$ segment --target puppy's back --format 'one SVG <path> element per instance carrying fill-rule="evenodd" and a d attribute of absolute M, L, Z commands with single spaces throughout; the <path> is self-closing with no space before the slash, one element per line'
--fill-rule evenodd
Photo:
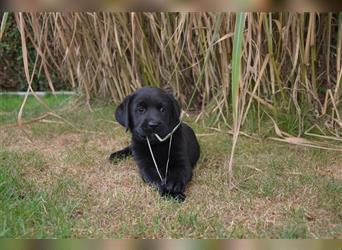
<path fill-rule="evenodd" d="M 200 153 L 200 147 L 194 132 L 191 127 L 184 123 L 182 123 L 182 132 L 186 142 L 187 146 L 187 155 L 189 156 L 190 162 L 193 168 L 198 160 Z"/>

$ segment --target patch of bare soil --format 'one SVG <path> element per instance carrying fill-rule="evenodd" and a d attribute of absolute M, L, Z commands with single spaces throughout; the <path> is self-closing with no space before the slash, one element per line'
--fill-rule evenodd
<path fill-rule="evenodd" d="M 129 171 L 134 171 L 136 169 L 127 167 L 123 172 L 124 176 L 116 171 L 113 171 L 114 167 L 107 162 L 107 158 L 112 151 L 117 150 L 126 145 L 126 140 L 103 135 L 82 133 L 69 133 L 58 135 L 54 134 L 50 136 L 37 137 L 32 135 L 32 132 L 28 129 L 10 128 L 2 131 L 4 136 L 5 148 L 22 154 L 32 152 L 37 153 L 43 161 L 43 165 L 36 169 L 28 163 L 22 166 L 26 169 L 27 177 L 36 182 L 38 187 L 42 187 L 46 185 L 53 185 L 58 179 L 64 177 L 76 179 L 82 179 L 82 183 L 86 183 L 95 190 L 105 193 L 107 189 L 113 188 L 116 184 L 125 187 L 125 178 L 129 176 Z M 82 154 L 92 160 L 82 165 Z M 74 152 L 79 159 L 81 163 L 77 165 L 77 160 L 72 160 Z M 83 144 L 83 148 L 79 147 Z"/>
<path fill-rule="evenodd" d="M 342 163 L 337 163 L 326 166 L 317 167 L 316 170 L 317 175 L 326 177 L 333 178 L 338 180 L 342 180 Z"/>

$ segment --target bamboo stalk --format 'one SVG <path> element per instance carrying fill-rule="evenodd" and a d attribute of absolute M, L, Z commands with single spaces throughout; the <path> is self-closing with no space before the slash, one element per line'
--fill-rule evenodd
<path fill-rule="evenodd" d="M 245 18 L 246 14 L 244 13 L 237 13 L 235 26 L 234 33 L 233 50 L 232 61 L 232 79 L 231 83 L 232 91 L 231 95 L 232 97 L 233 124 L 233 142 L 229 160 L 228 165 L 228 173 L 229 189 L 231 190 L 233 187 L 233 162 L 236 145 L 239 133 L 240 125 L 239 121 L 243 114 L 239 110 L 239 97 L 241 96 L 239 93 L 241 77 L 241 61 L 243 38 L 243 34 Z"/>

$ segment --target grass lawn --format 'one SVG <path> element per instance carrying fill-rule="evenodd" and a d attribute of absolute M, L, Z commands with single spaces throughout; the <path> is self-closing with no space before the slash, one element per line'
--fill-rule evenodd
<path fill-rule="evenodd" d="M 235 158 L 234 172 L 237 189 L 228 193 L 226 159 L 230 150 L 232 138 L 223 130 L 219 132 L 195 123 L 193 116 L 185 119 L 196 131 L 201 145 L 201 157 L 194 173 L 193 180 L 187 190 L 187 199 L 183 204 L 160 198 L 155 190 L 143 183 L 137 171 L 134 161 L 130 158 L 114 164 L 107 163 L 107 158 L 112 151 L 120 149 L 129 143 L 130 137 L 114 120 L 113 113 L 114 107 L 110 105 L 94 105 L 91 112 L 88 107 L 78 106 L 70 97 L 60 96 L 56 97 L 50 96 L 42 98 L 66 121 L 50 116 L 20 128 L 10 125 L 15 121 L 22 97 L 0 96 L 0 237 L 35 238 L 61 237 L 89 238 L 342 238 L 342 157 L 340 153 L 294 146 L 266 140 L 257 140 L 240 137 Z M 44 109 L 31 97 L 25 107 L 24 119 L 28 120 L 40 116 Z"/>

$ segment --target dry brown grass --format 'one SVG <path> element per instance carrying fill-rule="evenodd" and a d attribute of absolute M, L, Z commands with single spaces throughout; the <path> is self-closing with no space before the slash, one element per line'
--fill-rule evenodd
<path fill-rule="evenodd" d="M 185 107 L 202 111 L 201 118 L 210 117 L 214 125 L 221 121 L 231 126 L 231 84 L 232 58 L 235 17 L 235 13 L 41 13 L 23 13 L 15 15 L 22 35 L 25 70 L 28 83 L 33 82 L 34 72 L 42 72 L 46 75 L 49 86 L 53 90 L 50 72 L 58 73 L 68 85 L 81 91 L 88 102 L 94 97 L 106 97 L 118 102 L 135 89 L 145 85 L 171 88 Z M 318 126 L 312 132 L 328 139 L 341 137 L 341 97 L 342 67 L 341 63 L 342 25 L 342 13 L 247 13 L 243 35 L 240 87 L 239 91 L 247 93 L 239 108 L 246 111 L 241 122 L 244 126 L 248 112 L 253 114 L 258 133 L 270 114 L 278 125 L 283 123 L 279 116 L 283 114 L 293 114 L 293 131 L 287 128 L 281 128 L 292 136 L 303 136 L 313 125 Z M 32 43 L 38 53 L 35 58 L 26 57 L 26 43 Z M 29 63 L 36 66 L 31 73 L 27 67 Z"/>

